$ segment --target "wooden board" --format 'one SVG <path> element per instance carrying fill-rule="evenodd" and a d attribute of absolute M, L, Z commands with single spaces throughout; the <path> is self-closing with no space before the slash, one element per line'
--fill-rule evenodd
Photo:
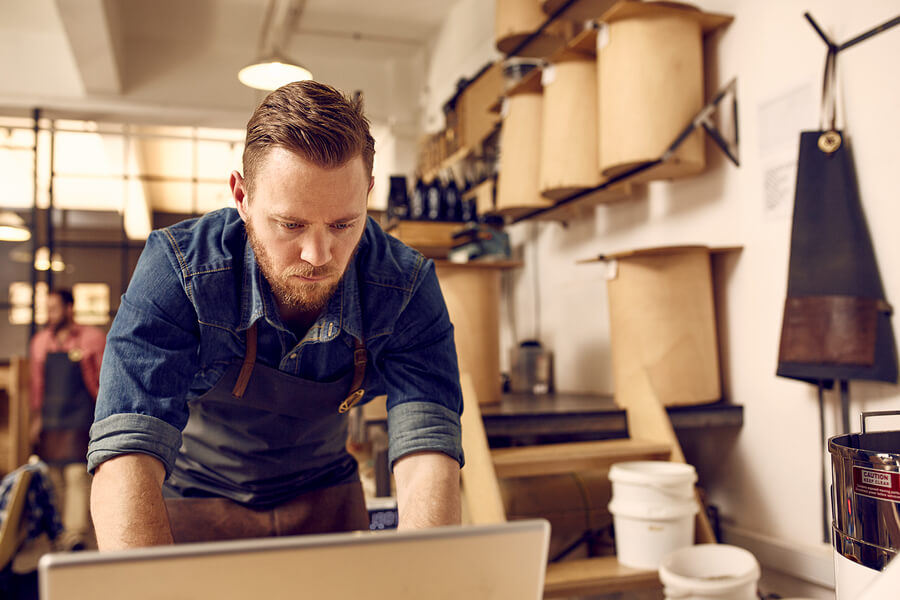
<path fill-rule="evenodd" d="M 615 556 L 610 556 L 558 562 L 548 565 L 545 582 L 544 598 L 568 598 L 576 596 L 603 594 L 632 590 L 661 588 L 658 572 L 654 570 L 642 570 L 620 565 Z"/>
<path fill-rule="evenodd" d="M 8 402 L 6 420 L 6 429 L 0 437 L 0 441 L 3 445 L 0 457 L 4 462 L 0 465 L 0 470 L 5 474 L 26 463 L 30 454 L 30 431 L 29 383 L 28 360 L 21 357 L 12 357 L 6 377 L 6 387 Z"/>
<path fill-rule="evenodd" d="M 450 222 L 400 220 L 391 225 L 388 229 L 388 233 L 430 258 L 445 258 L 455 243 L 452 235 L 464 227 L 464 223 Z"/>
<path fill-rule="evenodd" d="M 730 15 L 704 12 L 694 6 L 689 4 L 666 1 L 656 2 L 638 2 L 631 0 L 620 0 L 600 17 L 600 21 L 609 22 L 629 18 L 648 18 L 664 16 L 682 16 L 698 21 L 704 34 L 709 33 L 732 22 L 734 17 Z"/>
<path fill-rule="evenodd" d="M 644 441 L 632 438 L 628 439 L 593 441 L 493 449 L 492 454 L 498 477 L 522 477 L 573 472 L 596 469 L 608 469 L 612 463 L 630 460 L 667 460 L 672 450 L 672 444 L 664 441 Z"/>
<path fill-rule="evenodd" d="M 461 418 L 462 434 L 462 444 L 466 462 L 461 472 L 462 484 L 466 502 L 467 514 L 472 524 L 478 525 L 506 522 L 506 516 L 502 498 L 488 444 L 479 407 L 479 402 L 469 373 L 462 373 L 460 378 L 462 389 L 464 408 Z"/>

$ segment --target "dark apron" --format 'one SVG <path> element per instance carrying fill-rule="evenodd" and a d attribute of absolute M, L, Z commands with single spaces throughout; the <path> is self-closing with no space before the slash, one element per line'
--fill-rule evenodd
<path fill-rule="evenodd" d="M 317 382 L 296 377 L 256 362 L 256 323 L 247 330 L 247 350 L 243 361 L 234 361 L 212 389 L 189 403 L 190 416 L 183 433 L 183 443 L 164 491 L 175 542 L 187 542 L 368 529 L 368 517 L 355 459 L 347 452 L 348 410 L 361 399 L 367 355 L 363 342 L 357 341 L 353 369 L 333 382 Z"/>
<path fill-rule="evenodd" d="M 84 382 L 80 362 L 82 355 L 79 350 L 74 349 L 68 352 L 55 352 L 47 354 L 44 370 L 45 385 L 42 409 L 42 428 L 39 441 L 38 453 L 43 461 L 53 464 L 63 464 L 79 462 L 86 462 L 86 457 L 89 438 L 89 430 L 94 418 L 94 401 Z"/>
<path fill-rule="evenodd" d="M 892 309 L 885 296 L 871 240 L 859 196 L 854 165 L 846 140 L 835 124 L 835 52 L 829 49 L 823 89 L 823 114 L 827 112 L 824 106 L 831 102 L 831 124 L 818 131 L 806 131 L 801 134 L 791 240 L 788 284 L 778 359 L 777 375 L 831 386 L 834 380 L 862 379 L 896 383 L 898 375 L 897 355 L 891 320 Z"/>

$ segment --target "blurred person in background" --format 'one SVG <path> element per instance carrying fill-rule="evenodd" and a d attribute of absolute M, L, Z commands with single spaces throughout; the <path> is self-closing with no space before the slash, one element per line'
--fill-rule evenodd
<path fill-rule="evenodd" d="M 65 530 L 58 543 L 61 550 L 82 549 L 91 543 L 92 533 L 89 511 L 90 476 L 87 471 L 86 456 L 89 437 L 99 385 L 99 375 L 105 343 L 105 332 L 95 327 L 80 325 L 74 321 L 74 297 L 69 289 L 57 289 L 50 292 L 47 302 L 48 323 L 46 327 L 35 335 L 30 343 L 31 407 L 31 441 L 39 457 L 48 464 Z"/>

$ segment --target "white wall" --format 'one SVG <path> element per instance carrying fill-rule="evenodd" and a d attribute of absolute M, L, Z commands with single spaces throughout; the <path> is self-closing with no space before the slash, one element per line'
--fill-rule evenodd
<path fill-rule="evenodd" d="M 502 329 L 504 367 L 509 346 L 534 335 L 555 352 L 557 388 L 565 391 L 612 392 L 607 304 L 603 266 L 576 266 L 574 261 L 621 249 L 681 243 L 743 246 L 742 252 L 717 263 L 717 273 L 723 389 L 726 399 L 744 407 L 744 426 L 727 440 L 710 433 L 719 446 L 707 445 L 699 468 L 710 497 L 734 531 L 775 541 L 782 546 L 823 556 L 820 472 L 827 455 L 819 439 L 817 400 L 814 387 L 775 376 L 783 303 L 785 298 L 794 180 L 788 181 L 786 201 L 770 209 L 765 206 L 764 173 L 773 166 L 795 161 L 800 130 L 817 128 L 825 46 L 802 15 L 808 9 L 827 33 L 840 43 L 900 13 L 897 0 L 869 0 L 865 2 L 778 0 L 697 0 L 702 9 L 735 15 L 735 21 L 708 41 L 707 95 L 737 75 L 738 87 L 741 167 L 734 167 L 709 143 L 707 172 L 695 178 L 672 183 L 653 183 L 647 191 L 627 202 L 599 207 L 590 219 L 563 225 L 523 223 L 508 228 L 513 242 L 527 266 L 508 277 L 509 294 Z M 841 54 L 839 61 L 843 121 L 852 144 L 861 195 L 888 300 L 900 303 L 900 205 L 895 174 L 900 161 L 900 74 L 895 63 L 900 54 L 900 28 L 894 28 Z M 494 56 L 486 3 L 461 0 L 439 36 L 427 78 L 432 91 L 426 113 L 432 116 L 451 92 L 434 82 L 447 82 Z M 851 412 L 900 408 L 900 390 L 896 385 L 856 382 L 851 384 Z M 836 434 L 837 400 L 833 391 L 827 396 L 827 435 Z M 539 291 L 535 294 L 534 271 L 539 273 Z M 539 326 L 534 314 L 540 305 Z"/>

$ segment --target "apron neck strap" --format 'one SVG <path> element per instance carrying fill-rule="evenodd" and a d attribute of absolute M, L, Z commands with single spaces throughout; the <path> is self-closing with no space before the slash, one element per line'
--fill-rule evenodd
<path fill-rule="evenodd" d="M 339 407 L 339 413 L 345 413 L 362 399 L 366 391 L 361 387 L 364 379 L 367 361 L 367 357 L 364 339 L 360 338 L 355 340 L 354 360 L 354 374 L 348 395 Z"/>
<path fill-rule="evenodd" d="M 241 399 L 249 382 L 252 371 L 256 360 L 257 348 L 257 322 L 255 321 L 246 332 L 246 348 L 244 360 L 235 385 L 232 391 L 232 395 L 236 398 Z"/>
<path fill-rule="evenodd" d="M 360 338 L 355 340 L 354 359 L 354 372 L 349 394 L 347 398 L 341 406 L 341 412 L 345 412 L 360 400 L 365 393 L 361 387 L 365 376 L 367 361 L 367 354 L 364 339 Z M 246 349 L 243 363 L 232 393 L 235 398 L 242 398 L 250 379 L 256 359 L 257 349 L 257 322 L 254 322 L 246 332 Z"/>
<path fill-rule="evenodd" d="M 838 51 L 837 47 L 829 45 L 826 57 L 823 80 L 823 87 L 820 120 L 820 125 L 823 130 L 836 131 L 837 95 L 837 76 L 836 72 L 837 68 L 836 63 Z M 828 111 L 830 110 L 830 124 L 829 119 Z"/>

